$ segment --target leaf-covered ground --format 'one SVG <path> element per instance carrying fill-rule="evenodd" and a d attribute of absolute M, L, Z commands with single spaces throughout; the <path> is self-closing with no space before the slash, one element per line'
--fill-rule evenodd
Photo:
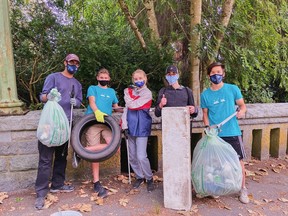
<path fill-rule="evenodd" d="M 39 215 L 43 216 L 50 215 L 58 211 L 71 210 L 80 212 L 83 216 L 87 215 L 132 216 L 139 216 L 161 215 L 166 216 L 179 215 L 190 216 L 188 215 L 205 216 L 209 215 L 218 216 L 226 215 L 249 216 L 261 216 L 288 215 L 288 156 L 284 159 L 272 159 L 265 161 L 252 160 L 246 163 L 246 167 L 247 185 L 249 193 L 250 203 L 245 205 L 240 203 L 236 194 L 234 195 L 224 196 L 217 199 L 209 198 L 198 199 L 193 192 L 193 203 L 191 211 L 178 211 L 164 208 L 163 203 L 163 180 L 160 173 L 155 173 L 154 177 L 156 188 L 152 193 L 148 193 L 145 184 L 142 184 L 139 190 L 131 190 L 131 185 L 129 185 L 127 176 L 121 175 L 109 176 L 105 178 L 102 177 L 102 183 L 109 191 L 109 196 L 104 199 L 99 198 L 92 190 L 92 184 L 90 181 L 82 182 L 73 182 L 77 189 L 74 192 L 68 193 L 48 194 L 45 204 L 45 209 L 39 211 L 34 208 L 35 194 L 33 189 L 18 192 L 8 193 L 4 191 L 0 192 L 0 215 L 7 216 L 26 216 Z"/>

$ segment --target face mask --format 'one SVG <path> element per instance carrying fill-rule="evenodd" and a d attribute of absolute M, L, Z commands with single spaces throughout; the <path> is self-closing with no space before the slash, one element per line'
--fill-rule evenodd
<path fill-rule="evenodd" d="M 171 85 L 177 82 L 177 81 L 179 77 L 178 73 L 177 75 L 171 76 L 166 75 L 165 77 L 169 84 L 170 85 Z"/>
<path fill-rule="evenodd" d="M 210 76 L 210 81 L 215 84 L 217 84 L 221 83 L 223 79 L 223 75 L 217 74 L 213 74 L 215 75 Z"/>
<path fill-rule="evenodd" d="M 71 65 L 67 64 L 67 71 L 71 74 L 75 74 L 77 72 L 78 68 L 76 65 Z"/>
<path fill-rule="evenodd" d="M 105 86 L 109 85 L 110 81 L 108 80 L 98 80 L 98 81 L 101 86 Z"/>
<path fill-rule="evenodd" d="M 135 85 L 140 88 L 145 84 L 145 81 L 143 81 L 139 80 L 141 81 L 137 81 L 136 80 Z"/>

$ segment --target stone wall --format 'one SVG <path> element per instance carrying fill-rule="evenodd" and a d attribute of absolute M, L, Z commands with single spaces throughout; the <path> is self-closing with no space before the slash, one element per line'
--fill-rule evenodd
<path fill-rule="evenodd" d="M 38 155 L 36 133 L 38 122 L 40 117 L 41 111 L 32 111 L 22 116 L 0 116 L 0 191 L 11 191 L 33 187 L 36 177 L 38 162 Z M 288 104 L 281 103 L 277 104 L 247 104 L 248 110 L 245 118 L 239 121 L 243 134 L 243 138 L 248 159 L 252 157 L 262 160 L 266 160 L 270 157 L 284 157 L 287 153 Z M 161 118 L 155 118 L 153 111 L 150 112 L 153 118 L 152 133 L 149 139 L 148 154 L 153 169 L 158 170 L 162 170 L 162 145 Z M 112 174 L 117 174 L 124 170 L 127 163 L 125 152 L 125 148 L 122 148 L 120 152 L 107 161 L 101 163 L 101 171 L 100 175 Z M 90 169 L 90 163 L 82 161 L 79 168 L 75 169 L 71 168 L 71 147 L 69 151 L 67 171 L 67 179 L 72 180 L 86 179 L 91 178 Z M 192 147 L 196 145 L 197 141 L 203 136 L 202 112 L 193 122 L 192 137 Z M 74 115 L 76 122 L 83 114 L 83 110 L 75 110 Z M 121 145 L 125 146 L 124 138 Z M 119 113 L 114 116 L 120 118 Z"/>

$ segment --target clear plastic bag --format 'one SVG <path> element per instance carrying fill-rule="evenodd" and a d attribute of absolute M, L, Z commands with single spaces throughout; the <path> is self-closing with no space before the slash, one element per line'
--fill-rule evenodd
<path fill-rule="evenodd" d="M 200 140 L 194 150 L 192 164 L 192 180 L 193 186 L 197 194 L 204 196 L 217 196 L 230 194 L 235 193 L 240 191 L 242 183 L 242 170 L 240 162 L 238 156 L 236 152 L 230 144 L 226 142 L 218 136 L 218 128 L 212 128 L 206 131 L 206 135 Z"/>
<path fill-rule="evenodd" d="M 70 134 L 69 131 L 69 123 L 65 113 L 62 107 L 58 103 L 61 99 L 61 95 L 56 89 L 52 89 L 49 95 L 48 100 L 45 105 L 41 113 L 41 114 L 37 130 L 37 137 L 40 142 L 49 147 L 59 146 L 67 142 Z"/>

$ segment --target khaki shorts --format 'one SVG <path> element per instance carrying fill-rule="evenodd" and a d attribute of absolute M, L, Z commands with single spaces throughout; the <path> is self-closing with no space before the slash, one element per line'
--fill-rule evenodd
<path fill-rule="evenodd" d="M 106 140 L 110 140 L 112 136 L 112 132 L 110 128 L 107 126 L 103 124 L 96 124 L 91 126 L 87 129 L 86 134 L 87 146 L 92 146 L 100 144 L 104 142 L 105 144 L 106 142 Z"/>

